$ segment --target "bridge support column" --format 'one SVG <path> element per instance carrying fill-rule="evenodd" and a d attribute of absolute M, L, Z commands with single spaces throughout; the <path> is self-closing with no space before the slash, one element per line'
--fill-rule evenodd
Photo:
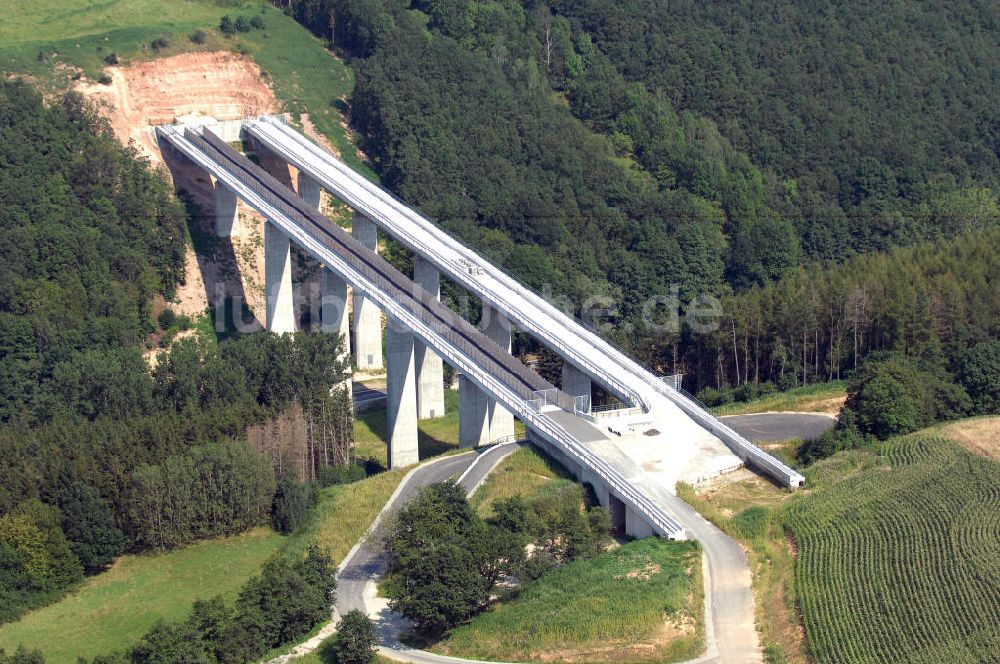
<path fill-rule="evenodd" d="M 228 237 L 232 236 L 235 224 L 238 219 L 238 198 L 236 193 L 217 180 L 214 189 L 215 221 L 215 232 L 218 237 Z"/>
<path fill-rule="evenodd" d="M 494 341 L 503 349 L 510 353 L 511 347 L 511 324 L 496 310 L 483 303 L 483 328 L 484 334 Z M 489 398 L 489 436 L 490 442 L 496 441 L 502 438 L 514 438 L 514 417 L 505 407 Z"/>
<path fill-rule="evenodd" d="M 321 274 L 320 327 L 323 332 L 340 335 L 343 343 L 342 357 L 350 365 L 350 335 L 347 302 L 347 282 L 328 268 L 324 268 Z M 344 384 L 350 396 L 352 388 L 352 380 L 350 374 Z"/>
<path fill-rule="evenodd" d="M 358 369 L 364 371 L 375 371 L 383 369 L 381 312 L 375 304 L 363 295 L 355 292 L 354 299 L 354 346 L 355 364 Z M 377 252 L 377 229 L 373 222 L 355 211 L 352 223 L 352 234 L 361 244 Z"/>
<path fill-rule="evenodd" d="M 417 374 L 417 410 L 419 419 L 426 419 L 444 416 L 445 413 L 442 358 L 419 341 L 415 341 L 415 359 Z M 440 272 L 434 265 L 424 258 L 417 256 L 414 263 L 414 281 L 435 298 L 440 299 Z"/>
<path fill-rule="evenodd" d="M 585 412 L 590 412 L 591 382 L 590 377 L 578 369 L 568 361 L 564 360 L 562 365 L 561 374 L 561 380 L 562 390 L 568 394 L 576 397 L 585 395 L 587 398 Z"/>
<path fill-rule="evenodd" d="M 412 333 L 404 330 L 396 323 L 390 322 L 386 329 L 387 373 L 387 417 L 388 463 L 390 469 L 414 464 L 419 461 L 414 354 L 414 339 Z"/>
<path fill-rule="evenodd" d="M 607 507 L 609 514 L 612 532 L 619 533 L 624 533 L 626 530 L 626 506 L 624 502 L 609 492 L 608 495 L 609 499 L 609 503 Z"/>
<path fill-rule="evenodd" d="M 641 539 L 655 535 L 653 528 L 646 522 L 642 516 L 637 513 L 630 507 L 623 505 L 624 509 L 624 524 L 625 534 L 636 539 Z"/>
<path fill-rule="evenodd" d="M 484 392 L 464 375 L 459 375 L 459 448 L 473 448 L 490 443 L 490 422 L 489 418 L 490 400 Z"/>
<path fill-rule="evenodd" d="M 266 329 L 277 334 L 295 333 L 295 310 L 293 296 L 290 251 L 290 239 L 283 231 L 270 221 L 265 221 L 264 229 L 266 319 Z"/>
<path fill-rule="evenodd" d="M 297 177 L 297 192 L 300 197 L 313 207 L 319 209 L 321 200 L 321 187 L 316 181 L 301 171 L 299 171 Z"/>

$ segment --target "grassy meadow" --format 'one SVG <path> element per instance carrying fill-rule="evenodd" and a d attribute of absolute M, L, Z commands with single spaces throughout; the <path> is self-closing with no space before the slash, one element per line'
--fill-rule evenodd
<path fill-rule="evenodd" d="M 818 383 L 767 395 L 745 402 L 735 402 L 711 408 L 712 412 L 717 415 L 735 415 L 768 412 L 822 412 L 836 414 L 840 409 L 846 396 L 846 381 L 834 381 L 829 383 Z"/>
<path fill-rule="evenodd" d="M 453 631 L 431 649 L 444 654 L 495 661 L 670 662 L 696 656 L 701 651 L 703 636 L 700 632 L 702 599 L 701 554 L 697 544 L 648 538 L 629 543 L 593 558 L 575 561 L 525 585 L 513 600 L 501 603 Z"/>
<path fill-rule="evenodd" d="M 354 87 L 353 71 L 327 49 L 324 43 L 269 3 L 258 0 L 175 0 L 167 3 L 159 0 L 42 0 L 5 7 L 4 21 L 0 22 L 0 71 L 26 75 L 49 93 L 68 89 L 78 74 L 97 81 L 109 55 L 116 54 L 121 64 L 192 51 L 228 50 L 248 55 L 260 66 L 285 110 L 296 117 L 306 112 L 318 131 L 329 139 L 345 161 L 371 176 L 351 142 L 344 121 L 344 102 Z M 217 30 L 222 16 L 252 16 L 260 13 L 266 28 L 226 37 Z M 204 43 L 196 44 L 189 37 L 199 29 L 205 33 Z M 153 50 L 152 41 L 165 38 L 166 45 Z"/>
<path fill-rule="evenodd" d="M 256 573 L 270 556 L 281 550 L 287 539 L 266 528 L 257 528 L 243 534 L 196 543 L 178 550 L 164 553 L 122 556 L 107 572 L 88 578 L 80 588 L 60 601 L 29 613 L 17 622 L 0 625 L 0 648 L 12 653 L 21 642 L 31 649 L 40 649 L 49 664 L 73 664 L 78 656 L 91 657 L 127 647 L 133 643 L 160 618 L 168 622 L 183 620 L 196 599 L 221 595 L 231 602 L 245 582 Z"/>

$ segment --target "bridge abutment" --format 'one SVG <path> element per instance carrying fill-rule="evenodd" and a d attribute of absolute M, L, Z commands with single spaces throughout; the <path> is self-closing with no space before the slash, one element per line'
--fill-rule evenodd
<path fill-rule="evenodd" d="M 291 268 L 290 245 L 290 238 L 272 222 L 264 221 L 264 232 L 266 317 L 266 330 L 277 334 L 294 333 L 296 328 Z"/>
<path fill-rule="evenodd" d="M 353 347 L 356 367 L 363 371 L 375 371 L 383 369 L 381 310 L 370 299 L 355 291 L 354 296 L 354 342 Z M 377 252 L 377 229 L 374 223 L 355 210 L 352 223 L 352 235 L 364 246 Z"/>
<path fill-rule="evenodd" d="M 443 374 L 443 363 L 441 357 L 421 342 L 415 340 L 415 359 L 417 375 L 417 410 L 419 419 L 427 419 L 444 416 L 445 412 Z M 436 299 L 440 299 L 440 272 L 431 262 L 417 255 L 414 261 L 414 281 Z"/>
<path fill-rule="evenodd" d="M 650 524 L 646 521 L 644 517 L 628 506 L 624 505 L 624 530 L 626 535 L 638 539 L 653 536 L 655 532 Z"/>
<path fill-rule="evenodd" d="M 414 361 L 414 338 L 411 332 L 391 321 L 386 328 L 387 384 L 387 416 L 388 464 L 389 468 L 408 466 L 418 462 L 419 458 L 416 400 L 416 375 Z"/>

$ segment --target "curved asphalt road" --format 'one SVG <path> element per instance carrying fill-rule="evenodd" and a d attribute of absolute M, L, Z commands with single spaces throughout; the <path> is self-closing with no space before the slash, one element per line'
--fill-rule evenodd
<path fill-rule="evenodd" d="M 837 420 L 831 415 L 820 413 L 778 412 L 727 416 L 719 418 L 747 439 L 756 442 L 768 442 L 795 439 L 808 440 L 818 437 L 834 426 Z"/>
<path fill-rule="evenodd" d="M 381 652 L 392 659 L 417 664 L 482 664 L 471 660 L 440 655 L 407 647 L 397 637 L 407 626 L 402 618 L 388 610 L 385 600 L 377 597 L 375 581 L 384 573 L 386 562 L 378 544 L 388 518 L 411 498 L 420 487 L 457 476 L 461 485 L 471 494 L 504 457 L 518 448 L 514 443 L 492 447 L 480 452 L 441 457 L 414 468 L 403 480 L 374 523 L 368 536 L 347 555 L 338 574 L 338 589 L 334 620 L 317 635 L 294 650 L 292 656 L 300 656 L 315 649 L 321 641 L 333 633 L 337 617 L 353 609 L 363 610 L 374 618 Z M 702 547 L 705 579 L 706 653 L 688 664 L 737 664 L 762 662 L 762 656 L 754 621 L 754 606 L 748 560 L 740 545 L 703 518 L 684 501 L 657 488 L 645 487 L 659 494 L 659 498 Z M 762 441 L 815 437 L 832 427 L 836 420 L 831 416 L 813 413 L 768 413 L 725 417 L 729 425 L 751 440 Z M 269 663 L 289 662 L 291 656 L 284 656 Z"/>

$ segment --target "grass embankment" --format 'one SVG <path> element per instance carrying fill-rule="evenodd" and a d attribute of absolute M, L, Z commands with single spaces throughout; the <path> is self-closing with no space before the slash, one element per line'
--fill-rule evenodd
<path fill-rule="evenodd" d="M 753 567 L 757 614 L 768 662 L 786 662 L 822 662 L 904 661 L 939 662 L 987 661 L 1000 647 L 997 619 L 1000 614 L 1000 584 L 996 560 L 1000 560 L 1000 499 L 995 488 L 1000 485 L 1000 463 L 969 453 L 954 442 L 936 436 L 948 430 L 989 432 L 990 420 L 974 419 L 935 427 L 867 449 L 842 452 L 805 469 L 808 488 L 792 495 L 755 478 L 695 497 L 687 488 L 681 494 L 710 519 L 747 546 Z"/>
<path fill-rule="evenodd" d="M 11 653 L 20 644 L 42 651 L 48 664 L 73 664 L 78 656 L 91 657 L 126 648 L 135 643 L 159 618 L 171 623 L 185 619 L 195 599 L 206 599 L 220 594 L 231 601 L 250 577 L 257 573 L 265 561 L 272 555 L 302 556 L 310 544 L 317 543 L 339 562 L 363 535 L 397 486 L 406 471 L 394 470 L 351 484 L 321 489 L 319 503 L 308 526 L 291 537 L 283 537 L 266 528 L 258 528 L 242 535 L 201 542 L 176 551 L 152 555 L 129 555 L 121 557 L 109 571 L 88 579 L 79 590 L 56 603 L 29 613 L 17 622 L 0 626 L 0 647 Z"/>
<path fill-rule="evenodd" d="M 13 652 L 21 642 L 30 649 L 40 649 L 49 664 L 74 663 L 78 656 L 91 657 L 127 647 L 133 643 L 160 618 L 169 622 L 185 619 L 195 599 L 221 595 L 231 601 L 244 583 L 260 569 L 266 559 L 281 549 L 287 539 L 266 528 L 257 528 L 244 534 L 197 543 L 179 550 L 159 554 L 123 556 L 106 572 L 88 579 L 80 589 L 55 604 L 30 612 L 19 621 L 0 626 L 0 648 Z"/>
<path fill-rule="evenodd" d="M 827 383 L 820 383 L 791 389 L 783 392 L 771 394 L 746 402 L 736 402 L 713 407 L 712 412 L 717 415 L 732 415 L 768 412 L 818 412 L 832 414 L 837 414 L 846 398 L 846 384 L 843 380 Z"/>
<path fill-rule="evenodd" d="M 500 604 L 452 632 L 432 648 L 435 652 L 495 661 L 646 661 L 667 662 L 696 656 L 700 651 L 703 637 L 699 627 L 702 602 L 702 582 L 700 572 L 700 549 L 694 543 L 682 543 L 646 538 L 589 559 L 574 561 L 526 585 L 513 600 Z"/>
<path fill-rule="evenodd" d="M 29 76 L 51 93 L 68 89 L 78 68 L 88 79 L 97 80 L 106 64 L 105 59 L 113 53 L 122 64 L 193 51 L 228 50 L 248 54 L 263 70 L 285 110 L 296 115 L 307 112 L 317 131 L 329 139 L 345 161 L 357 169 L 370 174 L 351 142 L 343 121 L 344 102 L 354 86 L 353 72 L 308 31 L 265 1 L 255 0 L 222 3 L 211 0 L 177 0 L 167 3 L 156 0 L 111 0 L 103 3 L 90 0 L 41 0 L 7 7 L 0 28 L 0 70 Z M 217 29 L 222 16 L 251 16 L 262 13 L 266 28 L 225 38 Z M 195 44 L 189 37 L 198 29 L 206 33 L 203 44 Z M 166 45 L 154 51 L 152 41 L 166 37 Z"/>
<path fill-rule="evenodd" d="M 525 446 L 511 454 L 500 463 L 471 497 L 470 502 L 481 517 L 486 518 L 493 516 L 493 503 L 520 494 L 529 504 L 539 498 L 554 494 L 564 487 L 576 483 L 568 471 L 551 458 L 532 447 Z"/>
<path fill-rule="evenodd" d="M 448 634 L 447 638 L 430 647 L 431 651 L 463 657 L 498 661 L 672 661 L 697 655 L 703 640 L 701 614 L 703 602 L 699 549 L 688 543 L 675 543 L 649 539 L 631 543 L 594 558 L 576 561 L 525 585 L 515 597 L 498 605 Z M 491 517 L 494 502 L 520 494 L 529 504 L 578 484 L 560 464 L 528 445 L 504 459 L 470 499 L 480 516 Z"/>

